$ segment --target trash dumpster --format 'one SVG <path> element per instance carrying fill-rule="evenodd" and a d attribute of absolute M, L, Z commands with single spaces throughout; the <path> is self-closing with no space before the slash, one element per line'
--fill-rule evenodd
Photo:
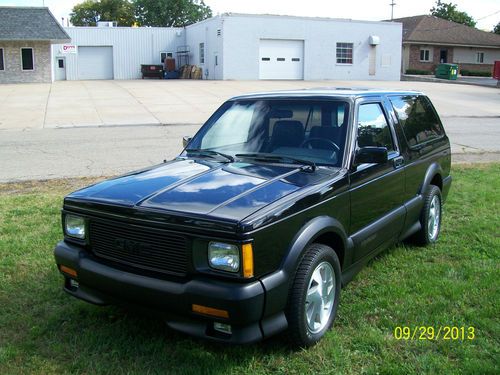
<path fill-rule="evenodd" d="M 493 78 L 499 80 L 500 80 L 500 61 L 495 61 L 494 64 Z"/>
<path fill-rule="evenodd" d="M 437 66 L 435 73 L 435 77 L 438 78 L 452 80 L 456 80 L 458 75 L 458 65 L 456 64 L 442 63 Z"/>

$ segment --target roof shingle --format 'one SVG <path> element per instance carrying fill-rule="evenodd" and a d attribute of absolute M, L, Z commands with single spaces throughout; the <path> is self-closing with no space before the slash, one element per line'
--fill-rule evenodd
<path fill-rule="evenodd" d="M 59 24 L 47 7 L 0 7 L 0 40 L 7 41 L 18 41 L 23 40 L 61 42 L 70 41 L 70 37 Z"/>
<path fill-rule="evenodd" d="M 448 44 L 470 46 L 483 46 L 500 48 L 500 35 L 483 31 L 478 29 L 429 15 L 418 16 L 395 19 L 393 21 L 403 23 L 403 42 L 413 42 L 435 44 Z"/>

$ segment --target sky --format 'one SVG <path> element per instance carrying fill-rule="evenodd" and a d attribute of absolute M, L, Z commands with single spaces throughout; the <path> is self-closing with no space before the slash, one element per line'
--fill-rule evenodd
<path fill-rule="evenodd" d="M 210 6 L 214 15 L 227 12 L 265 14 L 275 14 L 318 17 L 345 18 L 360 20 L 383 20 L 390 19 L 391 13 L 390 0 L 349 0 L 345 3 L 338 0 L 309 0 L 305 1 L 281 0 L 205 0 L 205 4 Z M 500 21 L 500 0 L 442 0 L 446 2 L 457 4 L 459 10 L 466 12 L 479 22 L 476 27 L 489 31 Z M 52 12 L 60 22 L 62 17 L 67 19 L 73 6 L 84 0 L 0 0 L 0 5 L 40 6 L 44 4 L 50 8 Z M 429 9 L 435 4 L 435 0 L 394 0 L 396 4 L 394 11 L 394 18 L 425 14 L 429 14 Z"/>

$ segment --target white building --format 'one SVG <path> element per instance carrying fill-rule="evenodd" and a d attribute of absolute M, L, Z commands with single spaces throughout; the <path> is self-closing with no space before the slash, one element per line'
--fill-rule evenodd
<path fill-rule="evenodd" d="M 326 79 L 349 80 L 399 80 L 401 64 L 402 29 L 401 23 L 357 21 L 337 19 L 263 15 L 225 14 L 182 28 L 71 27 L 66 29 L 72 40 L 71 45 L 54 45 L 54 67 L 56 79 L 135 79 L 141 77 L 140 64 L 160 64 L 162 58 L 168 55 L 178 59 L 185 59 L 187 49 L 190 63 L 202 67 L 204 79 L 245 80 L 272 79 L 292 79 L 319 80 Z"/>

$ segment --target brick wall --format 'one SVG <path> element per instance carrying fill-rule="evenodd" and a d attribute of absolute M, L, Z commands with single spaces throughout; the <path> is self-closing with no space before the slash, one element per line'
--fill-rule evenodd
<path fill-rule="evenodd" d="M 450 63 L 453 61 L 453 48 L 449 47 L 441 46 L 415 45 L 410 45 L 408 69 L 415 69 L 428 71 L 433 72 L 435 71 L 436 67 L 440 62 L 440 56 L 441 50 L 447 50 L 447 62 Z M 430 52 L 431 61 L 426 62 L 420 61 L 420 49 L 428 49 Z"/>
<path fill-rule="evenodd" d="M 493 64 L 478 64 L 462 63 L 458 63 L 459 67 L 459 71 L 463 69 L 466 70 L 474 71 L 479 72 L 489 72 L 491 75 L 493 72 Z"/>
<path fill-rule="evenodd" d="M 49 42 L 8 42 L 0 41 L 0 48 L 3 48 L 4 60 L 4 66 L 5 70 L 0 71 L 0 83 L 51 83 L 51 55 Z M 34 60 L 34 71 L 23 71 L 21 64 L 21 47 L 33 48 Z"/>

